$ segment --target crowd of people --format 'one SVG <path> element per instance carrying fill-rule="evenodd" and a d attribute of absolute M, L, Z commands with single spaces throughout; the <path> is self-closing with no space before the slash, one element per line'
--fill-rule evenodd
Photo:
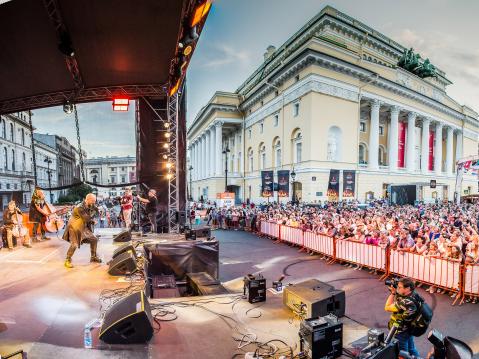
<path fill-rule="evenodd" d="M 440 258 L 455 262 L 470 264 L 479 264 L 479 206 L 472 204 L 423 204 L 416 206 L 390 206 L 384 201 L 376 201 L 363 206 L 356 202 L 340 203 L 329 203 L 309 205 L 305 204 L 298 205 L 284 204 L 243 205 L 229 208 L 217 208 L 213 205 L 206 210 L 206 221 L 215 228 L 234 229 L 250 228 L 255 232 L 257 224 L 262 220 L 272 221 L 284 225 L 295 227 L 340 239 L 384 247 L 388 246 L 400 252 L 411 252 L 431 258 Z M 444 290 L 430 286 L 429 292 L 441 292 Z M 356 265 L 354 269 L 361 269 L 361 265 Z M 457 295 L 451 291 L 450 296 Z"/>

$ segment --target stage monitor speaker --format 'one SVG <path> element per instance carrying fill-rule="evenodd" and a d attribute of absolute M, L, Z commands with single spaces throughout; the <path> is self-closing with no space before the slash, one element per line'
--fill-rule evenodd
<path fill-rule="evenodd" d="M 112 238 L 114 242 L 126 242 L 131 241 L 131 232 L 128 230 L 124 230 Z"/>
<path fill-rule="evenodd" d="M 135 256 L 131 250 L 118 255 L 110 262 L 108 273 L 113 276 L 121 276 L 133 273 L 137 270 L 137 265 Z"/>
<path fill-rule="evenodd" d="M 123 245 L 122 245 L 116 249 L 115 250 L 113 253 L 112 258 L 113 259 L 124 252 L 131 251 L 135 257 L 137 257 L 135 248 L 132 244 L 128 243 Z"/>
<path fill-rule="evenodd" d="M 106 312 L 100 332 L 99 339 L 108 344 L 139 344 L 148 342 L 153 337 L 153 320 L 149 303 L 143 291 L 139 291 L 128 296 L 116 303 Z"/>

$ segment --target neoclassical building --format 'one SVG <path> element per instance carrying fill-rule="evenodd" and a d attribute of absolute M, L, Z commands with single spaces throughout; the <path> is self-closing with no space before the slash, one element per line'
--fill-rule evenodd
<path fill-rule="evenodd" d="M 239 199 L 261 202 L 261 170 L 295 169 L 298 195 L 304 201 L 313 202 L 326 199 L 330 170 L 354 170 L 356 176 L 355 197 L 361 201 L 384 197 L 389 185 L 416 185 L 419 199 L 430 201 L 436 199 L 452 199 L 455 191 L 455 163 L 458 159 L 478 154 L 479 125 L 477 112 L 447 96 L 447 86 L 452 83 L 441 69 L 436 68 L 436 77 L 424 77 L 407 70 L 397 64 L 407 49 L 391 39 L 357 20 L 328 6 L 306 24 L 278 49 L 270 45 L 264 55 L 264 62 L 234 93 L 216 92 L 188 127 L 188 150 L 191 173 L 191 193 L 193 198 L 216 199 L 216 194 L 225 190 L 225 165 L 228 171 L 228 190 L 235 192 Z M 477 176 L 465 175 L 460 195 L 478 193 Z M 436 180 L 437 188 L 430 188 L 430 180 Z M 338 178 L 342 189 L 342 174 Z"/>

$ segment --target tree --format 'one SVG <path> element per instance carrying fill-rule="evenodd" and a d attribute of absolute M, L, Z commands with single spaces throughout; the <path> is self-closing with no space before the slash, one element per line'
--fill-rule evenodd
<path fill-rule="evenodd" d="M 91 186 L 82 183 L 82 184 L 74 186 L 68 190 L 68 194 L 65 196 L 60 196 L 58 200 L 58 203 L 72 203 L 83 200 L 88 193 L 92 193 L 93 189 Z"/>

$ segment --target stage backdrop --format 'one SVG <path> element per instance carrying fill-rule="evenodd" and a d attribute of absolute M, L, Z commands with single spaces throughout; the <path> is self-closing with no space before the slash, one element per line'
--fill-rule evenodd
<path fill-rule="evenodd" d="M 289 170 L 279 170 L 277 171 L 278 181 L 278 196 L 281 197 L 289 197 L 289 186 L 290 188 L 289 181 Z"/>
<path fill-rule="evenodd" d="M 261 172 L 262 184 L 262 197 L 272 197 L 273 195 L 273 171 L 263 171 Z"/>
<path fill-rule="evenodd" d="M 331 169 L 330 172 L 329 180 L 328 185 L 327 196 L 329 201 L 337 201 L 339 196 L 339 175 L 340 171 L 335 169 Z"/>
<path fill-rule="evenodd" d="M 355 196 L 355 170 L 343 170 L 343 198 L 347 199 L 348 198 L 354 198 Z"/>

